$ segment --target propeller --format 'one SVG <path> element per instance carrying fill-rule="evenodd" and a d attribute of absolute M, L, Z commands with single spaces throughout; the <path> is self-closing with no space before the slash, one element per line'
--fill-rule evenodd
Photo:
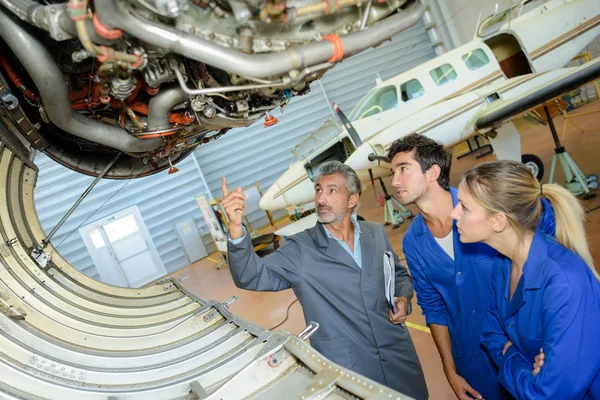
<path fill-rule="evenodd" d="M 338 104 L 333 101 L 333 108 L 337 115 L 340 121 L 345 127 L 349 134 L 352 141 L 353 141 L 357 148 L 363 144 L 362 140 L 356 130 L 340 108 Z M 379 202 L 379 198 L 375 185 L 372 169 L 368 169 L 369 174 L 373 189 L 376 201 Z M 387 157 L 374 154 L 370 154 L 368 157 L 369 161 L 387 161 Z M 384 191 L 385 193 L 385 187 L 383 187 Z"/>
<path fill-rule="evenodd" d="M 333 108 L 337 115 L 340 121 L 346 128 L 350 136 L 350 137 L 358 148 L 362 144 L 362 140 L 353 126 L 344 113 L 337 104 L 333 101 Z"/>

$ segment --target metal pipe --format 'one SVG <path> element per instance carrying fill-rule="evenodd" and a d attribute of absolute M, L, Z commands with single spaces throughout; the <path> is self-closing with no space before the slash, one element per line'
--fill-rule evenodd
<path fill-rule="evenodd" d="M 31 0 L 0 0 L 0 4 L 1 4 L 22 20 L 40 28 L 48 29 L 47 25 L 44 21 L 43 12 L 41 16 L 39 12 L 45 7 L 36 2 Z"/>
<path fill-rule="evenodd" d="M 96 185 L 106 174 L 112 167 L 120 156 L 120 153 L 118 153 L 115 158 L 111 161 L 89 186 L 86 190 L 74 204 L 61 219 L 58 223 L 46 237 L 42 240 L 41 245 L 42 250 L 50 241 L 53 236 L 66 221 Z"/>
<path fill-rule="evenodd" d="M 178 69 L 174 69 L 175 74 L 178 80 L 180 86 L 183 92 L 189 95 L 207 95 L 217 93 L 222 93 L 254 89 L 274 87 L 283 87 L 289 84 L 284 83 L 270 84 L 272 83 L 265 84 L 261 83 L 257 84 L 234 86 L 207 88 L 193 89 L 188 87 L 182 74 Z"/>
<path fill-rule="evenodd" d="M 373 4 L 373 0 L 369 0 L 366 6 L 362 20 L 360 29 L 363 30 L 366 28 L 370 14 L 372 5 Z"/>
<path fill-rule="evenodd" d="M 169 118 L 171 109 L 177 105 L 189 100 L 189 95 L 177 84 L 176 84 L 161 88 L 160 92 L 150 100 L 148 110 L 147 131 L 150 132 L 155 130 L 166 129 L 170 127 L 170 123 Z"/>
<path fill-rule="evenodd" d="M 267 78 L 280 76 L 294 70 L 298 70 L 325 62 L 334 56 L 334 49 L 330 41 L 320 41 L 301 46 L 287 48 L 285 51 L 261 54 L 247 54 L 235 49 L 227 48 L 158 22 L 152 22 L 135 12 L 127 2 L 116 0 L 95 0 L 97 15 L 101 23 L 110 28 L 118 28 L 152 45 L 169 50 L 184 56 L 242 76 L 250 76 L 258 78 Z M 406 9 L 373 25 L 369 29 L 349 34 L 342 37 L 345 58 L 366 49 L 379 44 L 400 32 L 416 24 L 422 17 L 424 8 L 419 0 L 412 0 Z"/>
<path fill-rule="evenodd" d="M 8 15 L 5 10 L 0 9 L 0 36 L 4 39 L 31 77 L 39 92 L 43 105 L 50 120 L 59 128 L 76 136 L 98 143 L 127 152 L 146 152 L 160 147 L 163 143 L 163 139 L 140 139 L 133 137 L 125 130 L 112 125 L 87 118 L 72 110 L 69 95 L 69 91 L 62 72 L 43 44 L 42 44 Z"/>
<path fill-rule="evenodd" d="M 92 42 L 97 44 L 110 46 L 115 44 L 118 41 L 116 40 L 107 39 L 101 36 L 97 33 L 93 24 L 92 20 L 88 19 L 83 21 L 89 36 Z M 77 28 L 74 21 L 70 18 L 66 12 L 62 12 L 58 18 L 58 23 L 59 27 L 73 36 L 77 36 Z"/>

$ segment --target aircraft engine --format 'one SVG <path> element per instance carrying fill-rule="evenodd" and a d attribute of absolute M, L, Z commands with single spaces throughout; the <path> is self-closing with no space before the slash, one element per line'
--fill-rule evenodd
<path fill-rule="evenodd" d="M 342 59 L 385 41 L 395 34 L 415 24 L 422 17 L 423 7 L 418 0 L 388 0 L 381 2 L 358 0 L 154 0 L 38 0 L 0 0 L 0 85 L 2 117 L 20 128 L 22 138 L 60 163 L 79 172 L 96 176 L 120 153 L 119 159 L 105 177 L 117 179 L 146 176 L 168 168 L 190 154 L 196 146 L 214 139 L 233 128 L 249 126 L 277 107 L 284 107 L 292 97 L 308 93 L 310 81 L 317 79 Z"/>

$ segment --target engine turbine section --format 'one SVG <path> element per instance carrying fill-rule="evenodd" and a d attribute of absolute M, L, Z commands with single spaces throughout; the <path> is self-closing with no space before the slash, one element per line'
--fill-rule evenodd
<path fill-rule="evenodd" d="M 346 57 L 378 44 L 419 21 L 424 11 L 419 0 L 387 0 L 380 2 L 357 0 L 131 0 L 49 0 L 0 0 L 0 82 L 6 87 L 4 97 L 14 99 L 3 111 L 24 117 L 32 128 L 23 132 L 23 138 L 62 164 L 85 174 L 98 175 L 118 152 L 122 155 L 106 177 L 117 179 L 144 176 L 166 169 L 192 152 L 196 146 L 217 138 L 232 128 L 249 126 L 277 107 L 284 107 L 292 97 L 308 93 L 310 83 Z"/>

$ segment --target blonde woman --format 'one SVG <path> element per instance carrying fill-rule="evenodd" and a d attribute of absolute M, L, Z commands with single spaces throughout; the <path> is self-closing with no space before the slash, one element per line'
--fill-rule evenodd
<path fill-rule="evenodd" d="M 478 165 L 464 174 L 458 190 L 458 203 L 451 216 L 456 219 L 461 242 L 485 242 L 499 252 L 494 262 L 492 301 L 481 336 L 482 343 L 499 368 L 499 381 L 517 399 L 600 399 L 600 284 L 588 247 L 583 224 L 584 213 L 579 201 L 567 190 L 555 184 L 540 185 L 527 168 L 521 163 L 510 161 L 499 161 Z M 556 222 L 556 241 L 535 227 L 543 210 L 541 198 L 546 198 L 554 207 Z"/>

